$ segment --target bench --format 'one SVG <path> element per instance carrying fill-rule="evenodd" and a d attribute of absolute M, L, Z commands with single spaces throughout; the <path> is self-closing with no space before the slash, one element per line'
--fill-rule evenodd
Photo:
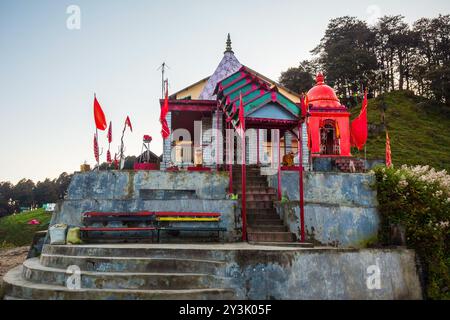
<path fill-rule="evenodd" d="M 148 239 L 149 231 L 151 234 L 152 243 L 154 238 L 154 232 L 158 229 L 155 225 L 155 216 L 154 212 L 142 211 L 144 212 L 85 212 L 83 215 L 83 223 L 85 226 L 80 228 L 81 238 L 84 240 L 100 238 L 98 237 L 93 237 L 91 232 L 101 232 L 102 234 L 101 239 L 118 239 L 122 240 L 137 239 Z M 109 222 L 120 222 L 123 227 L 108 227 Z M 102 224 L 102 226 L 92 226 L 93 223 Z M 141 224 L 145 224 L 145 227 L 139 226 Z"/>
<path fill-rule="evenodd" d="M 226 231 L 226 228 L 220 227 L 219 226 L 221 214 L 219 213 L 195 212 L 155 212 L 156 219 L 157 223 L 158 243 L 160 240 L 160 232 L 163 231 L 167 232 L 174 231 L 204 232 L 217 232 L 219 241 L 220 239 L 220 233 Z M 174 223 L 180 223 L 183 222 L 208 223 L 214 223 L 217 225 L 212 227 L 182 226 L 173 226 Z"/>

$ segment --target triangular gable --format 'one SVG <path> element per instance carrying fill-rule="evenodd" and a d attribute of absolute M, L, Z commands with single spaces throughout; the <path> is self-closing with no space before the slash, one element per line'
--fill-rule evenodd
<path fill-rule="evenodd" d="M 239 107 L 239 97 L 241 93 L 246 117 L 257 117 L 259 114 L 262 118 L 282 120 L 297 120 L 300 113 L 299 107 L 291 100 L 279 92 L 277 87 L 269 83 L 254 73 L 250 72 L 244 65 L 240 70 L 219 82 L 214 92 L 217 96 L 218 101 L 225 111 L 227 116 L 237 121 Z"/>
<path fill-rule="evenodd" d="M 283 106 L 276 102 L 270 102 L 262 106 L 262 107 L 254 109 L 250 112 L 248 114 L 246 117 L 251 118 L 274 119 L 279 120 L 297 120 L 298 118 L 291 113 L 286 110 Z"/>

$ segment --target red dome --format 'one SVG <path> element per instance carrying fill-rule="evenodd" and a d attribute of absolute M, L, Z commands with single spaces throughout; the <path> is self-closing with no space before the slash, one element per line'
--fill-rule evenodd
<path fill-rule="evenodd" d="M 324 77 L 322 73 L 318 73 L 316 78 L 317 84 L 307 93 L 308 103 L 309 104 L 313 105 L 313 107 L 317 107 L 321 108 L 326 107 L 340 107 L 341 105 L 340 101 L 337 96 L 334 90 L 329 86 L 324 83 Z"/>

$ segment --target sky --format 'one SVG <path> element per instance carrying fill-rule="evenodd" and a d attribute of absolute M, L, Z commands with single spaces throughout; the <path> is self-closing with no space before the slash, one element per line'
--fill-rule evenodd
<path fill-rule="evenodd" d="M 354 16 L 372 23 L 378 16 L 400 14 L 410 23 L 422 17 L 431 17 L 450 13 L 450 0 L 409 1 L 381 0 L 334 1 L 254 0 L 237 1 L 185 0 L 126 0 L 0 0 L 0 180 L 15 183 L 24 177 L 38 181 L 48 178 L 56 178 L 60 173 L 77 171 L 84 161 L 94 166 L 93 139 L 95 128 L 93 117 L 93 96 L 95 92 L 108 121 L 112 121 L 113 132 L 112 155 L 117 152 L 122 128 L 127 114 L 131 119 L 133 131 L 125 134 L 126 155 L 138 155 L 141 151 L 143 134 L 149 134 L 154 138 L 150 148 L 159 155 L 162 151 L 159 117 L 159 100 L 161 93 L 161 74 L 158 68 L 165 61 L 169 67 L 166 74 L 170 84 L 169 91 L 173 93 L 213 73 L 223 55 L 227 33 L 231 33 L 233 50 L 240 62 L 276 81 L 281 72 L 311 57 L 310 52 L 320 41 L 330 19 L 346 15 Z M 106 132 L 99 133 L 101 160 L 105 161 L 107 146 Z M 80 10 L 79 21 L 71 9 L 74 4 Z"/>

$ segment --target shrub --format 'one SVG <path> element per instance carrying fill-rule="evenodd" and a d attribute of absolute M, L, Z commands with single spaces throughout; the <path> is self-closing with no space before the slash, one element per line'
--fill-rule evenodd
<path fill-rule="evenodd" d="M 425 296 L 430 299 L 450 299 L 450 253 L 449 249 L 450 201 L 450 175 L 445 171 L 438 171 L 428 166 L 408 166 L 404 165 L 400 169 L 380 167 L 374 169 L 381 218 L 380 239 L 384 244 L 389 244 L 389 233 L 391 224 L 400 224 L 405 228 L 406 240 L 408 247 L 415 249 L 421 262 L 422 267 L 425 274 Z"/>

